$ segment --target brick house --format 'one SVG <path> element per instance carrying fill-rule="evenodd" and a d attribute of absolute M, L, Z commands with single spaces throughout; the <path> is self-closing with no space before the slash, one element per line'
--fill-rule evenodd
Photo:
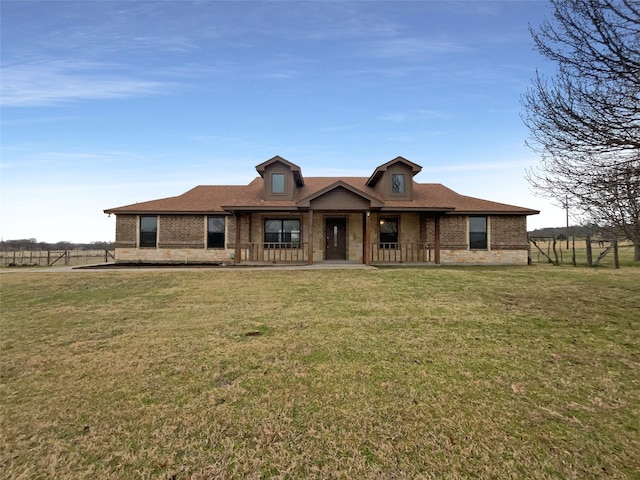
<path fill-rule="evenodd" d="M 116 262 L 209 263 L 312 263 L 330 261 L 345 261 L 369 264 L 402 263 L 437 264 L 527 264 L 529 251 L 526 224 L 526 216 L 540 213 L 535 210 L 463 196 L 438 183 L 417 183 L 412 178 L 422 170 L 419 165 L 398 157 L 376 168 L 371 177 L 303 177 L 300 167 L 277 156 L 255 167 L 259 176 L 246 186 L 198 186 L 178 196 L 107 209 L 104 213 L 116 215 Z"/>

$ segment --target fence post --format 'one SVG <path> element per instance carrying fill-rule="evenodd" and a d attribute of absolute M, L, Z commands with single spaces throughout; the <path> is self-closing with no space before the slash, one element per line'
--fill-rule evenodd
<path fill-rule="evenodd" d="M 593 266 L 592 250 L 591 241 L 591 235 L 587 233 L 586 240 L 586 249 L 587 263 L 589 267 Z"/>

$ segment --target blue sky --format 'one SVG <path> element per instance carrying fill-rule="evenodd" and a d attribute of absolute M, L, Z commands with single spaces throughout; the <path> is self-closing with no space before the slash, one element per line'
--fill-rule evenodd
<path fill-rule="evenodd" d="M 179 194 L 199 184 L 247 184 L 257 175 L 253 167 L 277 154 L 300 166 L 305 176 L 369 176 L 376 167 L 400 155 L 424 167 L 415 181 L 442 183 L 463 194 L 541 210 L 541 215 L 529 217 L 528 228 L 564 225 L 564 212 L 532 194 L 524 170 L 538 162 L 538 156 L 524 145 L 528 132 L 522 123 L 520 99 L 538 69 L 552 68 L 534 51 L 527 25 L 537 26 L 551 12 L 548 2 L 508 1 L 483 2 L 387 1 L 233 1 L 1 1 L 2 110 L 1 125 L 1 235 L 3 239 L 35 238 L 39 241 L 98 241 L 115 239 L 115 221 L 102 213 L 103 209 Z"/>

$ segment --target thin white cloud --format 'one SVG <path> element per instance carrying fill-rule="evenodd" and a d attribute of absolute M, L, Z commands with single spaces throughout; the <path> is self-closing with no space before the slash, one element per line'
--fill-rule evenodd
<path fill-rule="evenodd" d="M 422 59 L 424 55 L 429 54 L 460 53 L 469 49 L 458 41 L 444 38 L 435 39 L 419 38 L 392 38 L 394 39 L 378 40 L 370 43 L 370 54 L 377 57 L 388 58 L 401 58 L 405 59 L 410 58 Z"/>
<path fill-rule="evenodd" d="M 257 76 L 268 79 L 273 79 L 277 80 L 281 79 L 286 80 L 295 78 L 300 76 L 300 72 L 294 71 L 282 71 L 280 72 L 276 72 L 266 73 Z"/>
<path fill-rule="evenodd" d="M 110 73 L 116 66 L 81 62 L 53 61 L 2 66 L 2 75 L 1 104 L 6 107 L 19 107 L 44 106 L 89 99 L 108 99 L 165 93 L 177 84 L 134 78 L 122 73 Z"/>
<path fill-rule="evenodd" d="M 451 115 L 435 110 L 422 109 L 417 111 L 405 112 L 399 112 L 382 115 L 378 117 L 379 120 L 392 122 L 395 123 L 403 123 L 428 119 L 450 119 Z"/>
<path fill-rule="evenodd" d="M 355 130 L 362 128 L 362 124 L 349 124 L 345 125 L 339 125 L 324 127 L 319 129 L 319 131 L 324 132 L 347 132 Z"/>

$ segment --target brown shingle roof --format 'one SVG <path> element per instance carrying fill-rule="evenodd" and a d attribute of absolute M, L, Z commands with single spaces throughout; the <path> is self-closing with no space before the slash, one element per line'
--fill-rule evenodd
<path fill-rule="evenodd" d="M 341 182 L 362 193 L 364 198 L 375 199 L 383 205 L 381 210 L 448 211 L 454 213 L 483 213 L 528 215 L 540 213 L 536 210 L 460 195 L 442 184 L 430 183 L 413 183 L 414 200 L 410 201 L 384 201 L 374 188 L 367 186 L 367 177 L 308 177 L 304 179 L 304 186 L 299 188 L 293 201 L 263 201 L 264 181 L 260 176 L 246 186 L 198 186 L 178 196 L 138 203 L 104 210 L 105 213 L 124 214 L 141 214 L 145 213 L 166 214 L 188 214 L 227 213 L 234 210 L 297 210 L 299 201 L 312 197 L 335 184 Z"/>

